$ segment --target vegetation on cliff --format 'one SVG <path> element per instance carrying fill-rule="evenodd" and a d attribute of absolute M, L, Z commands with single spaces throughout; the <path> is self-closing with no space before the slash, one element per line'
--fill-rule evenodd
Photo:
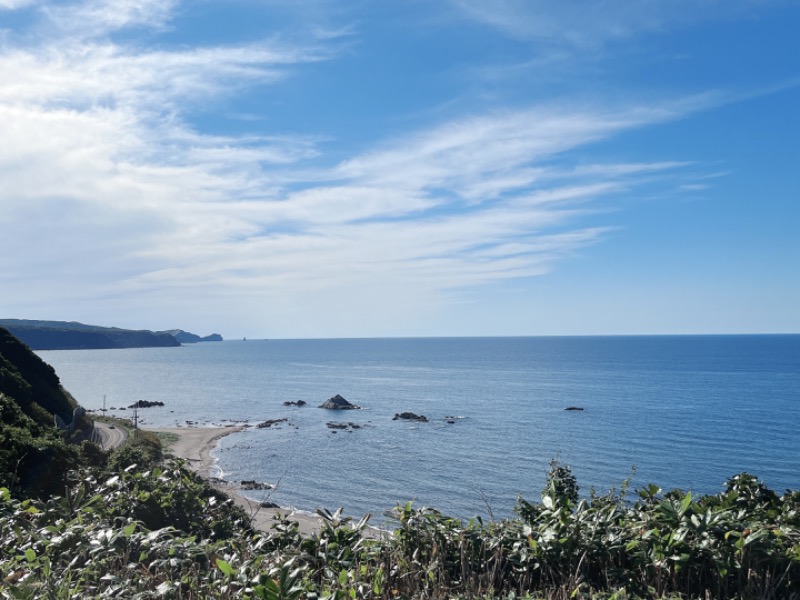
<path fill-rule="evenodd" d="M 46 497 L 55 493 L 61 493 L 64 488 L 68 471 L 80 465 L 80 449 L 55 428 L 54 421 L 57 414 L 65 423 L 71 423 L 76 405 L 74 400 L 62 387 L 54 370 L 5 329 L 0 328 L 0 483 L 22 497 Z M 74 435 L 79 436 L 84 423 L 79 423 Z"/>

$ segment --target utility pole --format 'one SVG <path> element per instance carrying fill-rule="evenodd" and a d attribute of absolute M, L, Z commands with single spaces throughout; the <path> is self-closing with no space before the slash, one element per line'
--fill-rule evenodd
<path fill-rule="evenodd" d="M 105 417 L 106 409 L 106 396 L 104 393 L 103 398 L 103 407 L 102 412 Z"/>
<path fill-rule="evenodd" d="M 138 407 L 136 404 L 134 407 L 134 437 L 138 437 Z"/>

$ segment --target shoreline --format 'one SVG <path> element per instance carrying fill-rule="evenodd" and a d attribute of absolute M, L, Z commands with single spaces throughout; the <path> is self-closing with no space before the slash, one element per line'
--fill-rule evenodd
<path fill-rule="evenodd" d="M 241 487 L 237 483 L 211 478 L 211 472 L 217 461 L 211 454 L 222 437 L 245 430 L 245 426 L 232 426 L 228 427 L 172 427 L 142 428 L 152 433 L 166 433 L 175 435 L 179 438 L 171 444 L 164 444 L 165 454 L 170 454 L 187 462 L 187 466 L 194 472 L 207 481 L 215 488 L 225 493 L 249 515 L 253 528 L 262 531 L 269 531 L 274 522 L 274 516 L 279 513 L 298 523 L 300 532 L 305 535 L 312 535 L 322 530 L 322 520 L 318 517 L 288 508 L 268 508 L 242 495 Z"/>

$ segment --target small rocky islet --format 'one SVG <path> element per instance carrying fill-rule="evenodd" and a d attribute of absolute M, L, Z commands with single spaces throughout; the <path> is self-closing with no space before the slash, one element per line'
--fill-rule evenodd
<path fill-rule="evenodd" d="M 357 410 L 362 408 L 351 403 L 339 394 L 337 394 L 324 402 L 319 408 L 331 410 Z"/>

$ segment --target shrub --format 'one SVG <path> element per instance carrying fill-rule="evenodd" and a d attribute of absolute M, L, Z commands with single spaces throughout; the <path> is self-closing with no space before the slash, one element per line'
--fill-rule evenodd
<path fill-rule="evenodd" d="M 162 459 L 162 452 L 161 445 L 156 436 L 143 432 L 139 431 L 138 435 L 128 438 L 125 444 L 112 451 L 108 460 L 108 470 L 115 473 L 125 469 L 133 465 L 138 465 L 144 467 L 155 464 Z"/>

